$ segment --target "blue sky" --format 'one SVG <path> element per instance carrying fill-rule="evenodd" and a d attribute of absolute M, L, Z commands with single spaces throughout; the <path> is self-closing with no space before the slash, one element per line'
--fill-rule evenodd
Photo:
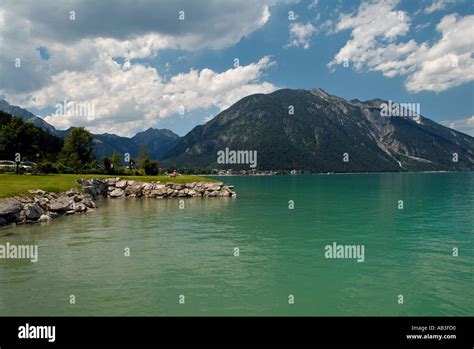
<path fill-rule="evenodd" d="M 2 70 L 0 93 L 9 102 L 29 109 L 57 127 L 84 126 L 97 133 L 107 132 L 130 136 L 149 127 L 168 128 L 182 135 L 250 93 L 268 93 L 279 88 L 306 89 L 320 87 L 332 94 L 349 99 L 356 98 L 363 100 L 378 98 L 407 103 L 419 103 L 424 116 L 473 135 L 474 131 L 473 105 L 474 81 L 473 60 L 474 27 L 473 5 L 472 1 L 454 0 L 398 1 L 394 0 L 364 2 L 344 0 L 294 1 L 206 1 L 197 2 L 187 1 L 144 1 L 140 8 L 130 1 L 108 2 L 109 6 L 99 6 L 87 1 L 71 1 L 67 4 L 50 1 L 36 3 L 6 0 L 0 11 L 0 23 L 7 23 L 14 13 L 19 27 L 3 31 L 2 45 L 8 46 L 8 52 L 1 46 Z M 94 105 L 93 115 L 64 115 L 57 112 L 57 105 L 65 100 L 71 103 Z M 14 67 L 15 58 L 21 58 L 21 67 Z M 179 20 L 179 11 L 184 11 L 184 20 Z M 37 13 L 49 13 L 43 18 L 37 18 Z M 239 68 L 234 65 L 236 57 L 239 61 Z M 76 17 L 71 21 L 71 10 Z M 25 22 L 30 30 L 24 31 Z"/>

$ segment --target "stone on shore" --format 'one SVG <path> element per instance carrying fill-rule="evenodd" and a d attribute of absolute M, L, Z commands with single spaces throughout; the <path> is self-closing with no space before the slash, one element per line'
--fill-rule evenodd
<path fill-rule="evenodd" d="M 43 215 L 44 211 L 37 203 L 32 203 L 34 204 L 28 204 L 24 206 L 24 210 L 26 217 L 26 219 L 31 220 L 35 220 L 39 218 Z"/>
<path fill-rule="evenodd" d="M 225 185 L 221 182 L 196 182 L 181 184 L 170 182 L 163 183 L 157 182 L 141 182 L 130 180 L 123 180 L 119 178 L 94 178 L 92 179 L 79 179 L 75 181 L 83 186 L 81 193 L 76 187 L 60 194 L 44 191 L 39 189 L 28 191 L 34 196 L 21 196 L 10 198 L 0 199 L 0 225 L 12 224 L 22 224 L 36 222 L 46 222 L 64 215 L 70 215 L 94 210 L 97 206 L 93 200 L 107 197 L 111 198 L 130 197 L 141 197 L 161 199 L 168 197 L 178 198 L 195 197 L 235 197 L 234 187 Z"/>
<path fill-rule="evenodd" d="M 73 210 L 77 213 L 85 212 L 87 209 L 86 205 L 85 205 L 82 203 L 74 203 L 73 206 Z"/>
<path fill-rule="evenodd" d="M 21 204 L 18 200 L 11 198 L 8 198 L 4 199 L 0 199 L 0 216 L 12 215 L 17 213 L 20 212 L 21 208 Z"/>
<path fill-rule="evenodd" d="M 28 192 L 32 194 L 38 195 L 42 196 L 40 195 L 45 195 L 46 193 L 45 191 L 38 189 L 34 190 L 29 190 Z"/>
<path fill-rule="evenodd" d="M 55 219 L 59 217 L 60 215 L 59 213 L 50 211 L 47 215 L 52 219 Z"/>
<path fill-rule="evenodd" d="M 150 191 L 154 189 L 155 189 L 155 184 L 151 183 L 143 183 L 142 186 L 142 190 L 145 191 Z"/>
<path fill-rule="evenodd" d="M 54 200 L 49 203 L 49 210 L 52 211 L 68 211 L 72 209 L 73 201 L 69 197 L 65 196 L 62 196 Z"/>
<path fill-rule="evenodd" d="M 120 180 L 115 183 L 116 188 L 125 189 L 127 185 L 127 181 L 125 180 Z"/>
<path fill-rule="evenodd" d="M 19 200 L 21 204 L 26 204 L 35 202 L 34 201 L 34 199 L 30 197 L 24 196 L 20 197 L 16 199 Z"/>
<path fill-rule="evenodd" d="M 98 195 L 99 193 L 96 188 L 95 186 L 91 185 L 86 185 L 88 186 L 84 186 L 83 189 L 86 194 L 89 194 L 94 197 Z"/>
<path fill-rule="evenodd" d="M 92 209 L 97 207 L 97 206 L 91 199 L 86 197 L 86 198 L 83 199 L 82 202 L 86 207 Z"/>
<path fill-rule="evenodd" d="M 112 198 L 116 198 L 123 197 L 125 194 L 124 190 L 119 188 L 117 188 L 113 190 L 108 195 Z"/>
<path fill-rule="evenodd" d="M 107 178 L 109 179 L 105 179 L 105 183 L 109 186 L 116 186 L 117 178 Z"/>
<path fill-rule="evenodd" d="M 134 197 L 138 197 L 141 196 L 142 192 L 142 185 L 134 182 L 133 184 L 127 186 L 127 187 L 125 190 L 125 194 L 128 196 Z"/>
<path fill-rule="evenodd" d="M 72 197 L 79 194 L 79 191 L 77 189 L 73 188 L 74 189 L 71 189 L 65 192 L 67 193 L 65 193 L 68 197 Z"/>
<path fill-rule="evenodd" d="M 42 223 L 51 221 L 53 219 L 49 216 L 44 214 L 43 215 L 42 214 L 38 220 L 38 222 L 42 222 Z"/>

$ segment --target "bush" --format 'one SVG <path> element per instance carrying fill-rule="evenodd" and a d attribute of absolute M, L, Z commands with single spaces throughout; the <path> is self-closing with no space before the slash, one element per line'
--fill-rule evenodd
<path fill-rule="evenodd" d="M 57 168 L 60 173 L 70 174 L 75 173 L 75 170 L 72 168 L 64 165 L 64 164 L 61 164 L 57 165 Z"/>
<path fill-rule="evenodd" d="M 24 168 L 24 173 L 29 174 L 31 174 L 36 175 L 38 172 L 38 166 L 37 165 L 30 168 Z"/>
<path fill-rule="evenodd" d="M 144 163 L 144 167 L 145 175 L 158 175 L 159 169 L 159 165 L 157 161 L 151 160 L 146 160 Z"/>
<path fill-rule="evenodd" d="M 96 160 L 93 160 L 93 161 L 84 165 L 81 171 L 81 173 L 88 174 L 104 174 L 106 173 L 104 169 L 104 167 L 102 163 Z"/>
<path fill-rule="evenodd" d="M 59 172 L 57 168 L 53 163 L 49 162 L 43 162 L 38 164 L 38 172 L 46 174 L 53 173 L 57 173 Z"/>

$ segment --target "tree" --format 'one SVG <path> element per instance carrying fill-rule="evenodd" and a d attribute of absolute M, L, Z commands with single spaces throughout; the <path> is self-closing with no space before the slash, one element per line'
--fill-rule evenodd
<path fill-rule="evenodd" d="M 10 122 L 12 117 L 10 114 L 0 111 L 0 126 L 2 126 Z"/>
<path fill-rule="evenodd" d="M 149 153 L 145 147 L 140 147 L 138 158 L 138 166 L 139 168 L 144 170 L 146 165 L 147 161 L 150 161 Z"/>
<path fill-rule="evenodd" d="M 103 159 L 102 159 L 105 171 L 108 174 L 112 174 L 113 172 L 113 168 L 111 159 L 108 157 L 103 157 Z"/>
<path fill-rule="evenodd" d="M 118 152 L 114 152 L 111 157 L 103 157 L 102 160 L 106 174 L 123 174 L 124 170 L 122 166 L 121 165 L 121 160 L 120 155 Z"/>
<path fill-rule="evenodd" d="M 75 172 L 80 172 L 84 165 L 94 160 L 94 147 L 92 134 L 82 127 L 80 127 L 72 130 L 66 138 L 60 157 L 62 163 L 66 166 L 73 168 Z"/>
<path fill-rule="evenodd" d="M 117 172 L 121 172 L 119 171 L 121 168 L 121 158 L 119 153 L 115 151 L 114 151 L 111 158 L 111 162 L 116 173 Z"/>
<path fill-rule="evenodd" d="M 15 153 L 19 153 L 22 161 L 26 160 L 38 162 L 55 162 L 64 142 L 61 138 L 51 135 L 45 131 L 35 126 L 30 122 L 26 122 L 19 117 L 14 117 L 9 114 L 0 111 L 0 159 L 4 159 L 15 160 Z"/>
<path fill-rule="evenodd" d="M 159 165 L 157 161 L 151 160 L 146 160 L 145 163 L 144 167 L 144 171 L 146 175 L 157 175 L 159 171 Z"/>
<path fill-rule="evenodd" d="M 28 122 L 24 122 L 20 117 L 12 117 L 8 122 L 0 126 L 0 155 L 2 159 L 7 159 L 14 160 L 16 152 L 20 154 L 22 160 L 27 159 L 34 160 L 36 154 L 39 150 L 37 143 L 38 133 L 38 129 L 32 124 Z"/>

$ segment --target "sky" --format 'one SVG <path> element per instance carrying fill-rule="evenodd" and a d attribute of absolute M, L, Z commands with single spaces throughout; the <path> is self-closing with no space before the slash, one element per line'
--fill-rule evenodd
<path fill-rule="evenodd" d="M 474 136 L 474 2 L 470 0 L 383 0 L 379 1 L 297 0 L 143 0 L 139 1 L 111 0 L 94 1 L 80 0 L 53 1 L 1 0 L 0 6 L 0 98 L 31 111 L 59 129 L 82 125 L 94 133 L 113 133 L 127 137 L 149 128 L 168 128 L 181 135 L 208 121 L 243 97 L 256 93 L 270 93 L 281 88 L 306 89 L 319 87 L 331 94 L 350 99 L 366 100 L 380 98 L 398 103 L 419 103 L 422 116 Z"/>

